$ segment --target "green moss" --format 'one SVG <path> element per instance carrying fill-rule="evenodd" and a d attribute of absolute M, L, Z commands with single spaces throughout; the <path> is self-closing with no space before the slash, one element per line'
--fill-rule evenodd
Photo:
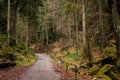
<path fill-rule="evenodd" d="M 112 79 L 116 80 L 120 80 L 120 73 L 118 72 L 116 73 L 112 71 L 110 72 L 111 74 Z"/>
<path fill-rule="evenodd" d="M 16 55 L 14 54 L 14 50 L 10 47 L 5 48 L 7 49 L 3 49 L 2 53 L 0 53 L 0 58 L 2 58 L 4 60 L 9 60 L 13 61 L 16 60 Z"/>
<path fill-rule="evenodd" d="M 105 75 L 103 75 L 103 78 L 106 80 L 112 80 L 109 76 Z"/>
<path fill-rule="evenodd" d="M 15 55 L 19 56 L 16 61 L 17 65 L 24 66 L 28 66 L 32 64 L 37 60 L 37 56 L 33 53 L 28 51 L 28 53 L 26 54 L 22 54 L 24 53 L 19 54 L 19 53 Z"/>
<path fill-rule="evenodd" d="M 92 69 L 91 67 L 89 71 L 88 70 L 89 75 L 93 76 L 91 75 L 96 75 L 100 68 L 96 65 L 93 65 Z"/>
<path fill-rule="evenodd" d="M 69 63 L 77 61 L 79 59 L 80 53 L 78 55 L 77 52 L 66 52 L 65 54 L 61 56 L 61 59 L 67 62 L 71 62 Z"/>
<path fill-rule="evenodd" d="M 0 54 L 0 58 L 4 59 L 5 60 L 10 60 L 16 62 L 17 65 L 24 66 L 28 66 L 32 64 L 37 60 L 37 56 L 31 51 L 33 50 L 27 49 L 27 52 L 25 46 L 26 45 L 19 43 L 17 43 L 16 46 L 9 47 L 5 46 L 7 47 L 4 46 L 2 49 L 2 52 Z"/>
<path fill-rule="evenodd" d="M 116 54 L 115 56 L 116 50 L 116 46 L 113 44 L 109 45 L 111 46 L 105 48 L 103 51 L 103 55 L 106 57 L 111 57 L 116 58 Z"/>
<path fill-rule="evenodd" d="M 120 67 L 120 59 L 118 59 L 116 63 L 116 65 Z"/>
<path fill-rule="evenodd" d="M 101 68 L 97 74 L 98 75 L 104 75 L 105 72 L 108 72 L 112 67 L 113 69 L 113 65 L 107 64 L 105 65 Z"/>
<path fill-rule="evenodd" d="M 73 78 L 70 80 L 77 80 L 79 79 Z"/>
<path fill-rule="evenodd" d="M 80 70 L 80 75 L 86 75 L 86 72 L 84 70 Z"/>

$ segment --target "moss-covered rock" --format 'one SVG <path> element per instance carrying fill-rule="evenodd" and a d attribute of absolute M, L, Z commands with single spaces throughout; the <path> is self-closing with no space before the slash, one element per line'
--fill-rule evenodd
<path fill-rule="evenodd" d="M 103 78 L 106 80 L 112 80 L 109 76 L 105 75 L 103 75 Z"/>
<path fill-rule="evenodd" d="M 88 74 L 92 76 L 92 75 L 96 75 L 97 73 L 100 69 L 97 65 L 93 65 L 93 67 L 89 69 Z"/>
<path fill-rule="evenodd" d="M 109 70 L 115 66 L 108 64 L 105 65 L 101 68 L 97 74 L 98 75 L 104 75 L 104 73 L 109 71 Z"/>
<path fill-rule="evenodd" d="M 110 43 L 110 45 L 105 48 L 104 47 L 103 54 L 105 57 L 109 57 L 116 58 L 115 52 L 116 54 L 116 45 L 112 43 Z"/>
<path fill-rule="evenodd" d="M 116 73 L 112 71 L 109 73 L 111 74 L 111 78 L 115 80 L 120 80 L 120 73 L 118 72 Z"/>
<path fill-rule="evenodd" d="M 86 72 L 84 70 L 80 70 L 79 73 L 81 75 L 86 75 Z"/>
<path fill-rule="evenodd" d="M 112 80 L 109 76 L 105 75 L 100 75 L 102 76 L 96 76 L 90 80 Z"/>
<path fill-rule="evenodd" d="M 31 51 L 33 50 L 27 49 L 27 51 L 25 45 L 21 43 L 17 43 L 15 46 L 9 47 L 5 45 L 3 46 L 1 50 L 2 50 L 0 53 L 0 58 L 4 60 L 5 61 L 14 61 L 16 65 L 24 66 L 28 66 L 32 64 L 37 60 L 37 56 Z"/>
<path fill-rule="evenodd" d="M 117 66 L 120 67 L 120 59 L 118 59 L 116 63 Z"/>

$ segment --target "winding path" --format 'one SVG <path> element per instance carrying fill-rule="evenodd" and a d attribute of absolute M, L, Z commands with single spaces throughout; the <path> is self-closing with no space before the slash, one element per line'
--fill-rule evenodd
<path fill-rule="evenodd" d="M 27 72 L 22 75 L 20 80 L 60 80 L 60 74 L 56 73 L 52 66 L 51 62 L 48 56 L 44 54 L 37 54 L 38 56 L 39 57 L 37 62 L 32 66 L 27 70 L 29 71 L 25 71 Z"/>

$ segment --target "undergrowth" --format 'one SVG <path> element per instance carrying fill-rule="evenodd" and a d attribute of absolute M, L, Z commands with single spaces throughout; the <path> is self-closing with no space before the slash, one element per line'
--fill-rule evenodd
<path fill-rule="evenodd" d="M 26 50 L 25 44 L 18 42 L 17 42 L 15 46 L 9 47 L 5 45 L 2 45 L 0 54 L 0 58 L 4 60 L 4 61 L 8 60 L 13 61 L 17 64 L 15 65 L 24 66 L 28 66 L 32 64 L 36 61 L 37 57 L 32 51 L 33 50 L 27 49 Z"/>
<path fill-rule="evenodd" d="M 70 50 L 66 51 L 62 53 L 58 53 L 55 55 L 53 55 L 57 58 L 59 58 L 64 61 L 70 63 L 75 64 L 79 64 L 79 60 L 81 55 L 81 50 L 78 51 L 78 52 L 75 50 Z"/>

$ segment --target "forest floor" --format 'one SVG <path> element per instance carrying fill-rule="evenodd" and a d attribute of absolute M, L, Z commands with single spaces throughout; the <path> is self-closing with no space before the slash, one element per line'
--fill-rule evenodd
<path fill-rule="evenodd" d="M 3 69 L 0 69 L 0 80 L 69 80 L 73 79 L 74 75 L 74 72 L 66 71 L 63 67 L 62 69 L 57 66 L 56 65 L 54 61 L 52 63 L 52 61 L 49 57 L 48 55 L 44 54 L 37 54 L 38 58 L 38 59 L 32 66 L 26 67 L 15 67 Z M 56 53 L 60 51 L 60 47 L 59 49 L 55 44 L 53 49 L 52 47 L 51 49 L 51 53 Z M 79 79 L 82 80 L 92 80 L 87 76 L 79 76 Z"/>
<path fill-rule="evenodd" d="M 43 54 L 38 54 L 37 53 L 38 59 L 32 66 L 26 67 L 19 67 L 21 66 L 12 67 L 8 68 L 0 69 L 0 80 L 1 80 L 70 80 L 65 78 L 65 79 L 64 78 L 64 77 L 68 77 L 69 79 L 69 77 L 66 73 L 66 72 L 62 70 L 53 63 L 47 55 Z"/>
<path fill-rule="evenodd" d="M 20 76 L 21 75 L 29 68 L 27 67 L 10 67 L 12 68 L 8 68 L 0 69 L 0 80 L 19 80 Z"/>

